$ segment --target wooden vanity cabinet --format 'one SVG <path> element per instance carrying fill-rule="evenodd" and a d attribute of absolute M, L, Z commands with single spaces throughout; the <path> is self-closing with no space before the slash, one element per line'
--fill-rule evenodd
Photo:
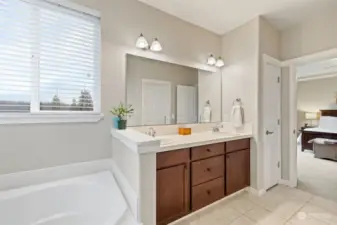
<path fill-rule="evenodd" d="M 250 185 L 250 143 L 249 139 L 244 139 L 242 140 L 232 141 L 227 143 L 226 148 L 226 195 L 232 194 Z"/>
<path fill-rule="evenodd" d="M 182 150 L 173 151 L 157 154 L 157 220 L 157 224 L 167 224 L 189 213 L 190 205 L 190 165 L 189 167 L 190 149 L 184 149 Z"/>
<path fill-rule="evenodd" d="M 162 225 L 167 224 L 193 211 L 197 210 L 240 190 L 250 185 L 250 139 L 239 140 L 195 147 L 189 149 L 175 150 L 157 154 L 157 224 Z"/>

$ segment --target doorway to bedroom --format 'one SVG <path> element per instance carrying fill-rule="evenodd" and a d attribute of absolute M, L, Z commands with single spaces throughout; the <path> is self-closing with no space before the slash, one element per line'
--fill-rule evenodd
<path fill-rule="evenodd" d="M 297 173 L 298 177 L 297 188 L 311 193 L 337 202 L 337 58 L 332 58 L 303 64 L 296 67 L 297 87 Z"/>

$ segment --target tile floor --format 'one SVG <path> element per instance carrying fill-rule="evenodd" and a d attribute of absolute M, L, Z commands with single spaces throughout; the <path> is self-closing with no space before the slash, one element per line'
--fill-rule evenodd
<path fill-rule="evenodd" d="M 328 225 L 337 225 L 337 202 L 330 201 L 303 191 L 279 185 L 269 191 L 261 197 L 255 196 L 246 192 L 217 204 L 205 210 L 172 224 L 177 225 Z"/>

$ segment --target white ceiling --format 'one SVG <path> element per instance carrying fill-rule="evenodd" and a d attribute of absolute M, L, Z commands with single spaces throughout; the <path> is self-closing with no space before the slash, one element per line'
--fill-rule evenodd
<path fill-rule="evenodd" d="M 322 13 L 334 7 L 337 7 L 337 0 L 138 0 L 144 3 L 182 19 L 186 21 L 204 28 L 221 35 L 249 21 L 259 15 L 263 15 L 267 19 L 279 29 L 283 29 L 300 22 L 315 14 Z"/>

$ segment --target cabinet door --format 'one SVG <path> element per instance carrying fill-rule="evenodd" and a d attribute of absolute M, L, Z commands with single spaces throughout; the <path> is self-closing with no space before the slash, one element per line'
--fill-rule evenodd
<path fill-rule="evenodd" d="M 226 195 L 229 195 L 238 191 L 250 185 L 250 151 L 248 148 L 247 150 L 243 150 L 230 153 L 226 155 Z"/>
<path fill-rule="evenodd" d="M 189 170 L 187 164 L 182 164 L 184 165 L 179 165 L 168 168 L 157 170 L 157 224 L 166 224 L 179 218 L 185 215 L 189 212 L 189 188 L 190 190 L 189 181 Z"/>

